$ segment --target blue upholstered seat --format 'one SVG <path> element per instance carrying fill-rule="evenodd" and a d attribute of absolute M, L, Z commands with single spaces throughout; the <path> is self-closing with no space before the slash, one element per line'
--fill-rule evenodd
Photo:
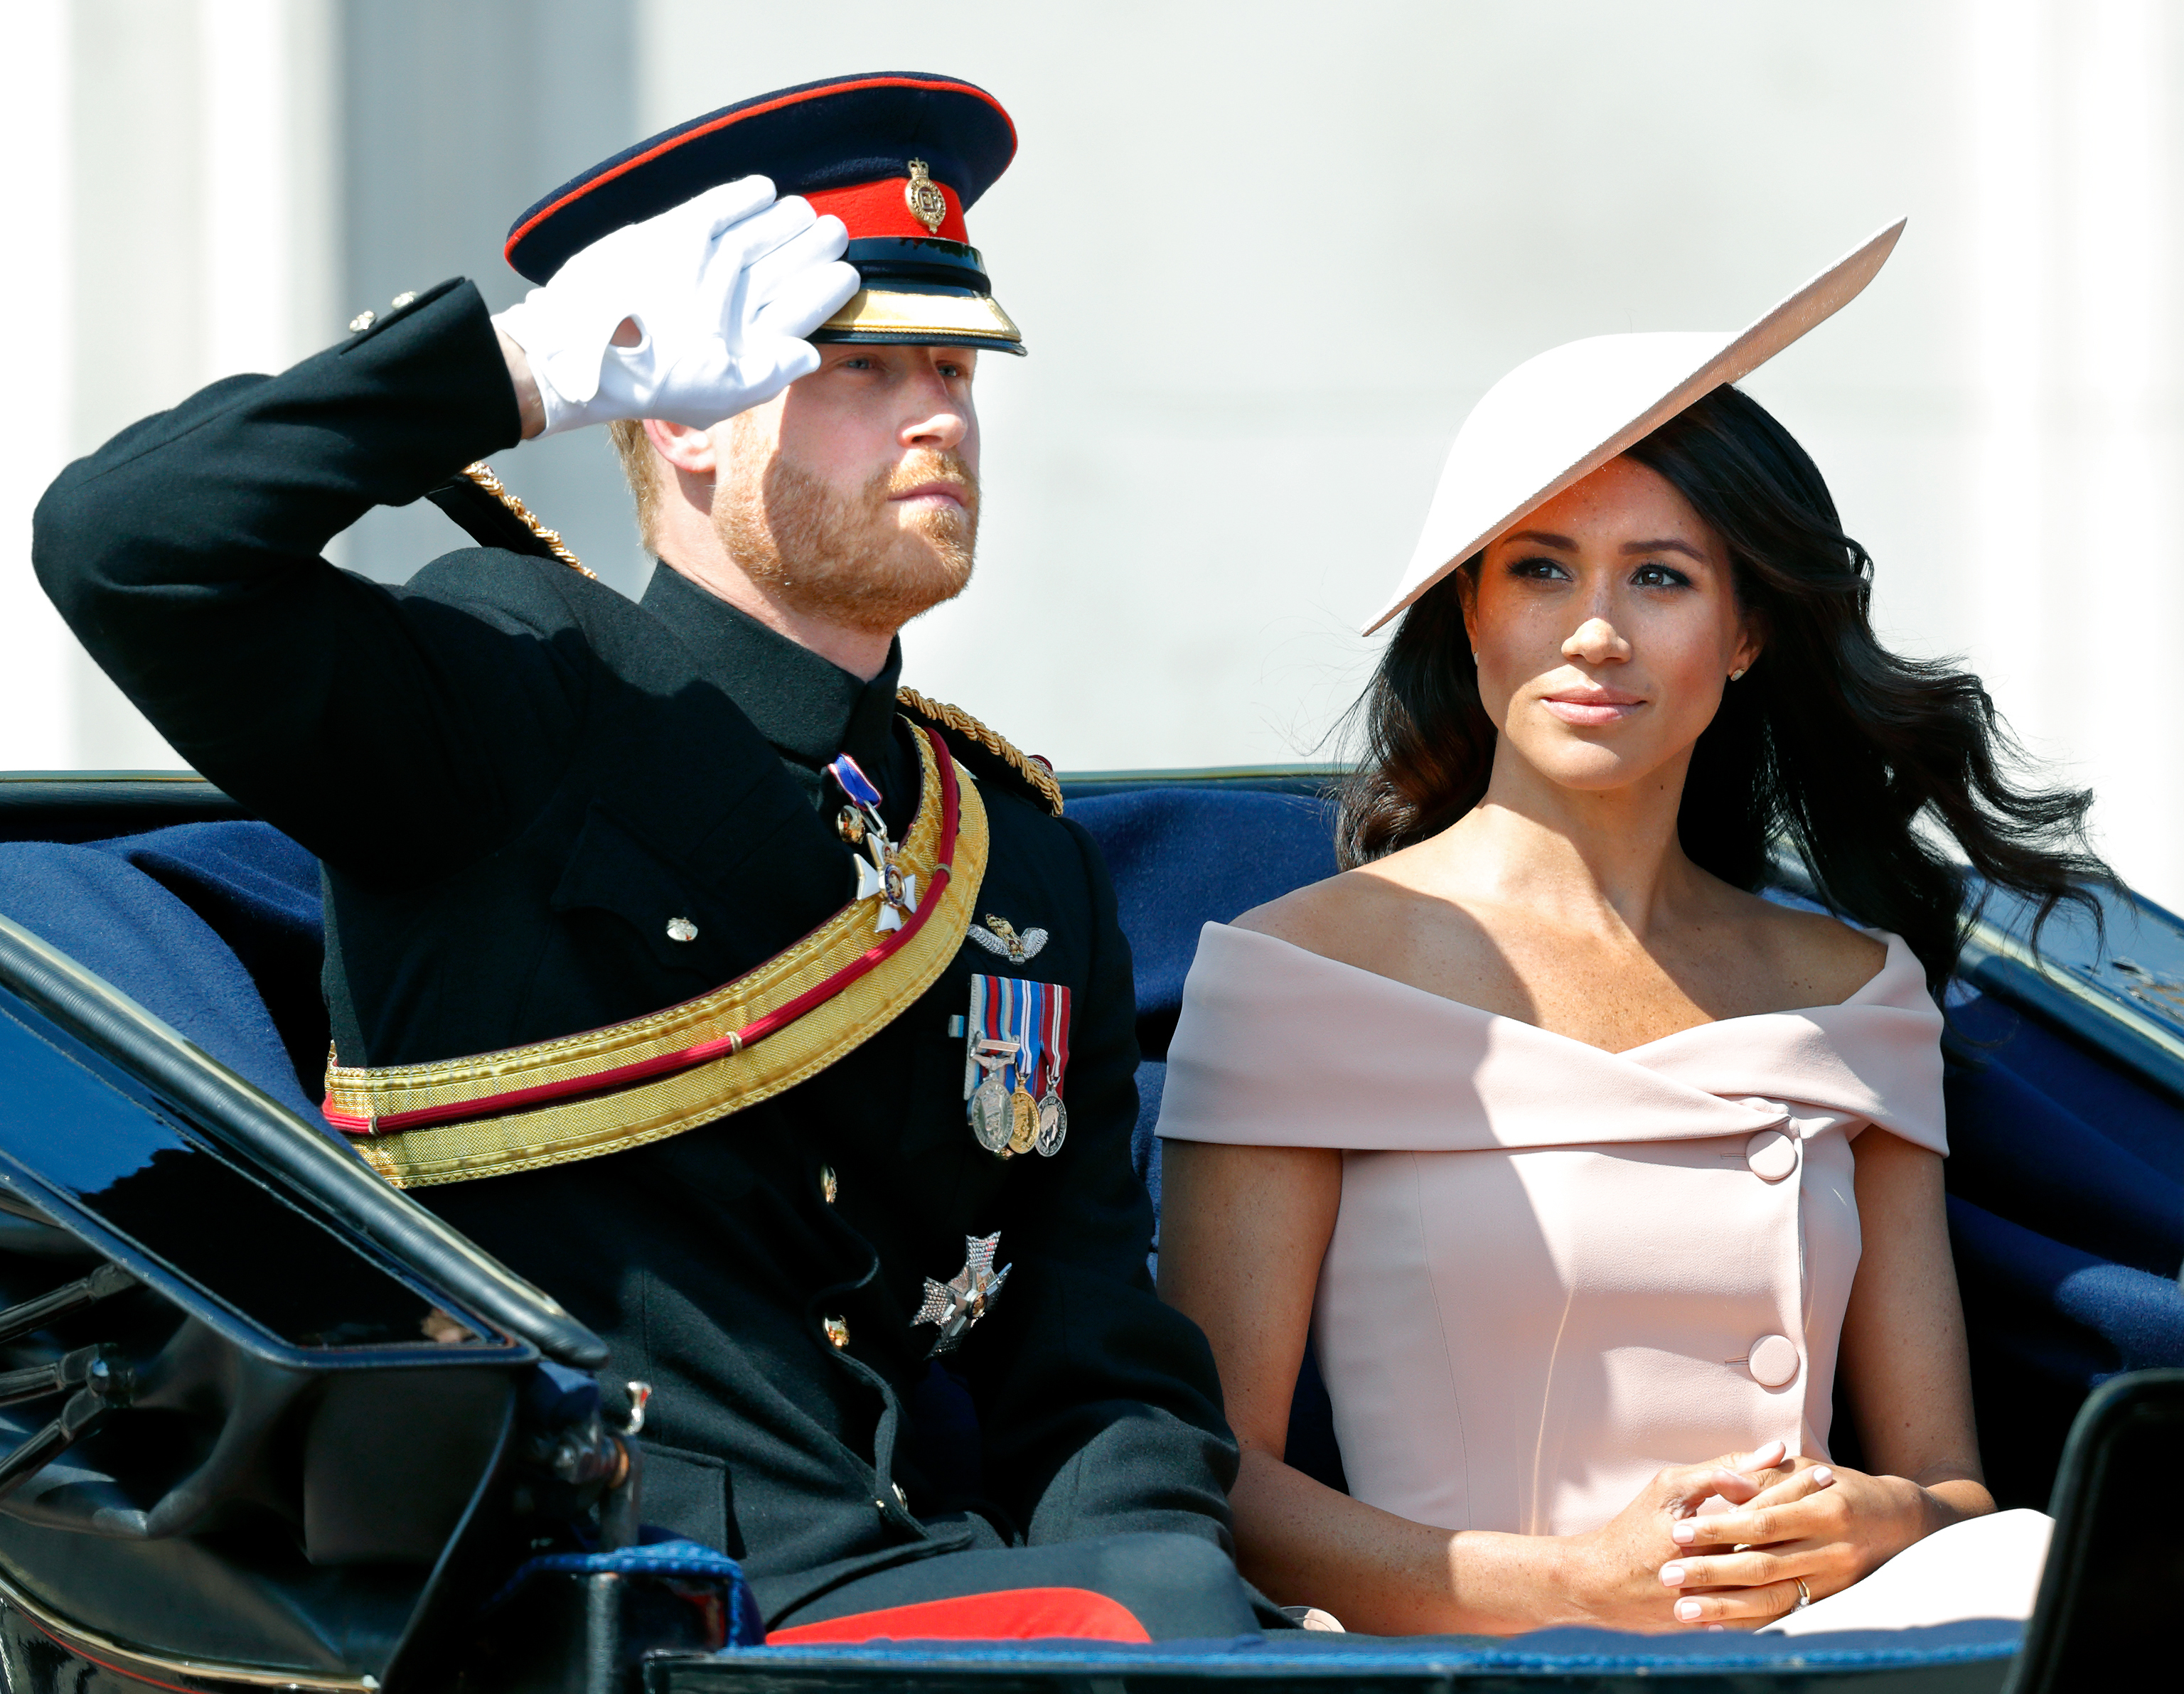
<path fill-rule="evenodd" d="M 2184 1363 L 2184 1296 L 2174 1279 L 2184 1251 L 2184 1110 L 2106 1059 L 1995 1001 L 1976 995 L 1953 1012 L 1974 1061 L 1952 1066 L 1949 1086 L 1951 1223 L 1972 1341 L 1982 1450 L 2002 1503 L 2044 1506 L 2070 1419 L 2090 1389 L 2119 1371 Z M 197 823 L 88 845 L 0 844 L 0 911 L 97 971 L 281 1103 L 313 1123 L 326 1024 L 318 991 L 320 883 L 312 859 L 267 825 Z M 1070 807 L 1106 853 L 1134 960 L 1143 1065 L 1136 1156 L 1158 1202 L 1156 1117 L 1167 1050 L 1199 929 L 1334 871 L 1326 808 L 1301 798 L 1231 789 L 1155 788 L 1078 800 Z M 1328 1474 L 1332 1445 L 1312 1466 Z"/>

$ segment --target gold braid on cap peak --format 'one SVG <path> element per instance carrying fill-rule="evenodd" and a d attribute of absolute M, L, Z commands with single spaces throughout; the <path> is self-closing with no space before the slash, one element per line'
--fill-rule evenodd
<path fill-rule="evenodd" d="M 900 707 L 939 728 L 957 733 L 997 758 L 1031 788 L 1055 816 L 1063 815 L 1063 796 L 1052 769 L 1045 761 L 1027 755 L 972 716 L 956 706 L 933 700 L 913 688 L 899 687 L 896 698 Z"/>
<path fill-rule="evenodd" d="M 465 467 L 460 474 L 499 503 L 544 545 L 554 558 L 591 580 L 598 580 L 596 573 L 586 567 L 564 542 L 560 532 L 545 526 L 518 496 L 506 488 L 489 465 L 481 460 Z"/>

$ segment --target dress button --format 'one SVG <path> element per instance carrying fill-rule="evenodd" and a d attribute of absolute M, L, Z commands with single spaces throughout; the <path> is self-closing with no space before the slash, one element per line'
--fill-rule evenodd
<path fill-rule="evenodd" d="M 910 1504 L 906 1493 L 899 1482 L 891 1485 L 893 1496 L 897 1505 L 906 1513 L 910 1512 Z"/>
<path fill-rule="evenodd" d="M 416 291 L 405 291 L 395 296 L 391 303 L 392 307 L 396 309 L 405 308 L 413 304 L 419 298 Z"/>
<path fill-rule="evenodd" d="M 830 1206 L 835 1204 L 838 1199 L 839 1185 L 838 1175 L 832 1165 L 822 1165 L 819 1174 L 820 1189 L 823 1201 Z"/>
<path fill-rule="evenodd" d="M 1744 1153 L 1752 1173 L 1771 1184 L 1784 1179 L 1797 1167 L 1798 1151 L 1796 1141 L 1780 1128 L 1768 1128 L 1749 1137 Z"/>
<path fill-rule="evenodd" d="M 1752 1375 L 1763 1388 L 1779 1389 L 1795 1380 L 1801 1363 L 1797 1346 L 1787 1338 L 1779 1335 L 1769 1335 L 1753 1341 L 1747 1361 Z"/>
<path fill-rule="evenodd" d="M 671 940 L 679 943 L 686 943 L 694 940 L 699 933 L 697 926 L 686 917 L 677 916 L 670 918 L 666 924 L 666 933 Z"/>
<path fill-rule="evenodd" d="M 370 328 L 376 320 L 376 313 L 368 309 L 361 312 L 349 320 L 348 327 L 352 332 L 359 333 Z"/>
<path fill-rule="evenodd" d="M 822 1319 L 822 1329 L 827 1340 L 837 1349 L 846 1348 L 850 1343 L 850 1330 L 845 1320 L 839 1317 L 830 1316 Z"/>

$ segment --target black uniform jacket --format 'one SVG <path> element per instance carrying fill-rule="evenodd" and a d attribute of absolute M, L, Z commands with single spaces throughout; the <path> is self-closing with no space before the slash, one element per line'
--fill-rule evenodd
<path fill-rule="evenodd" d="M 817 766 L 847 747 L 882 788 L 898 837 L 916 805 L 916 755 L 891 705 L 896 665 L 866 686 L 661 567 L 641 605 L 554 561 L 484 548 L 448 554 L 394 589 L 333 569 L 320 550 L 372 505 L 407 504 L 521 432 L 502 354 L 475 288 L 449 282 L 279 377 L 234 377 L 133 426 L 62 474 L 37 510 L 33 558 L 42 582 L 92 654 L 192 765 L 321 858 L 329 900 L 325 986 L 341 1062 L 378 1065 L 443 1059 L 594 1028 L 702 994 L 796 940 L 853 896 L 853 861 L 819 800 Z M 1051 938 L 1023 965 L 967 946 L 921 1001 L 833 1067 L 775 1100 L 652 1145 L 548 1169 L 419 1190 L 417 1197 L 609 1339 L 614 1371 L 651 1384 L 645 1515 L 742 1557 L 770 1618 L 848 1576 L 939 1552 L 1145 1530 L 1185 1530 L 1228 1546 L 1226 1491 L 1237 1463 L 1203 1336 L 1154 1296 L 1145 1267 L 1151 1212 L 1128 1160 L 1136 1063 L 1130 961 L 1096 850 L 989 759 L 979 766 L 992 852 L 976 910 Z M 963 1042 L 948 1033 L 975 971 L 1064 984 L 1074 991 L 1067 1143 L 1058 1156 L 998 1161 L 975 1144 L 965 1117 Z M 994 1308 L 945 1359 L 956 1382 L 928 1374 L 933 1329 L 912 1325 L 925 1279 L 956 1274 L 968 1237 L 998 1231 L 1009 1279 Z M 981 1438 L 944 1451 L 919 1429 L 967 1383 Z"/>

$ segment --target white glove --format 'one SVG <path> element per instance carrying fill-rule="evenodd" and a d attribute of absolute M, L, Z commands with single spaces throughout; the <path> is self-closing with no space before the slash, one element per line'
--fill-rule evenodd
<path fill-rule="evenodd" d="M 840 260 L 847 235 L 839 219 L 817 216 L 801 197 L 777 200 L 769 179 L 755 176 L 711 188 L 673 209 L 612 232 L 573 255 L 549 281 L 493 320 L 524 350 L 544 405 L 544 435 L 618 419 L 659 418 L 703 429 L 766 400 L 819 366 L 819 353 L 805 337 L 833 315 L 861 286 L 857 270 Z M 633 320 L 641 337 L 632 347 L 610 344 L 624 319 Z"/>

